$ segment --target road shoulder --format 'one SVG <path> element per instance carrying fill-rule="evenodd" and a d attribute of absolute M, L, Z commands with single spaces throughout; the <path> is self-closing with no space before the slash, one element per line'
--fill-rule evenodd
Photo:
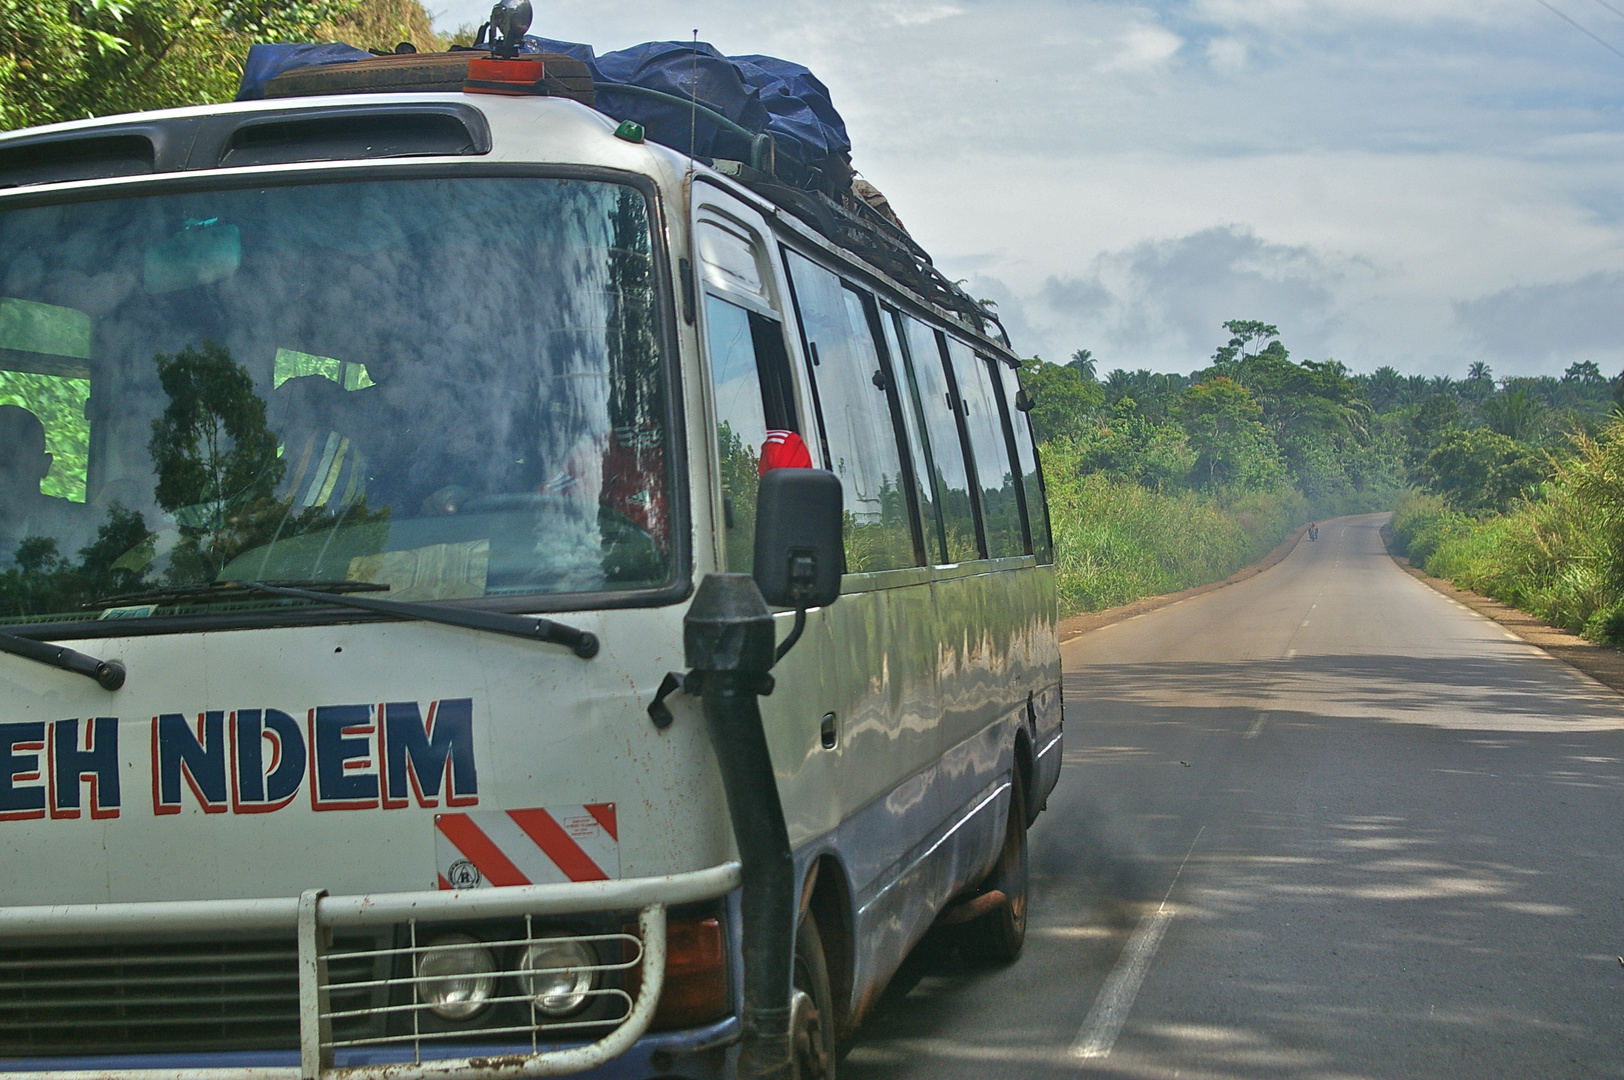
<path fill-rule="evenodd" d="M 1064 644 L 1084 634 L 1113 624 L 1196 596 L 1203 595 L 1257 576 L 1285 559 L 1306 534 L 1307 527 L 1303 526 L 1276 546 L 1264 559 L 1240 570 L 1225 579 L 1173 593 L 1141 598 L 1128 604 L 1095 612 L 1085 612 L 1062 619 L 1058 626 L 1060 644 Z"/>
<path fill-rule="evenodd" d="M 1616 692 L 1624 693 L 1624 651 L 1602 646 L 1550 625 L 1530 614 L 1426 573 L 1393 550 L 1390 525 L 1384 525 L 1379 531 L 1389 556 L 1406 573 L 1439 593 L 1496 622 L 1512 633 Z"/>

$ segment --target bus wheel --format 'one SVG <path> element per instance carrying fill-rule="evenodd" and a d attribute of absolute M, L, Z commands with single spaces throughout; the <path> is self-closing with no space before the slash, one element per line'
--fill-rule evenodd
<path fill-rule="evenodd" d="M 796 937 L 791 1024 L 791 1040 L 794 1080 L 834 1080 L 836 1069 L 835 1025 L 831 987 L 823 948 L 815 920 L 808 915 L 801 923 Z"/>
<path fill-rule="evenodd" d="M 1023 947 L 1027 920 L 1028 886 L 1028 856 L 1024 785 L 1018 767 L 1013 774 L 1010 804 L 1004 844 L 995 868 L 983 887 L 983 892 L 1002 891 L 1007 900 L 996 909 L 956 928 L 959 948 L 965 959 L 973 963 L 992 964 L 1007 964 L 1017 959 Z"/>

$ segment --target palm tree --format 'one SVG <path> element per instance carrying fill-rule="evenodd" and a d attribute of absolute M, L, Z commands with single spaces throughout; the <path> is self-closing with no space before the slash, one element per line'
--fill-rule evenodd
<path fill-rule="evenodd" d="M 1475 361 L 1468 366 L 1467 380 L 1474 382 L 1492 380 L 1492 372 L 1490 366 L 1484 361 Z"/>
<path fill-rule="evenodd" d="M 1090 349 L 1080 348 L 1073 353 L 1071 361 L 1067 366 L 1076 369 L 1084 382 L 1096 382 L 1096 371 L 1097 361 Z"/>
<path fill-rule="evenodd" d="M 1398 403 L 1404 384 L 1404 379 L 1396 369 L 1389 365 L 1385 365 L 1376 369 L 1365 381 L 1367 392 L 1372 408 L 1379 413 Z"/>

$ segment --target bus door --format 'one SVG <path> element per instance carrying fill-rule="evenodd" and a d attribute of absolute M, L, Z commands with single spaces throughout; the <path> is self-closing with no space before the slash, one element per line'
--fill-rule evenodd
<path fill-rule="evenodd" d="M 718 568 L 730 572 L 752 572 L 758 482 L 766 466 L 797 458 L 810 464 L 808 448 L 818 445 L 792 363 L 784 315 L 787 308 L 764 223 L 753 209 L 709 185 L 695 184 L 694 250 L 699 290 L 698 316 L 706 353 L 706 385 L 712 419 L 712 485 Z M 833 756 L 824 747 L 824 715 L 839 716 L 841 707 L 836 679 L 826 677 L 832 647 L 826 613 L 814 613 L 800 642 L 774 670 L 775 692 L 760 700 L 764 723 L 780 781 L 780 794 L 793 847 L 833 831 L 841 818 Z M 792 613 L 778 614 L 779 640 L 788 634 Z"/>

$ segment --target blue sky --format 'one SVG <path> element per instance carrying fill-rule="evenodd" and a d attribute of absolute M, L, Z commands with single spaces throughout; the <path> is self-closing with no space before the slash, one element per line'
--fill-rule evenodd
<path fill-rule="evenodd" d="M 1594 360 L 1611 375 L 1624 365 L 1624 60 L 1534 0 L 1202 0 L 1144 4 L 1059 0 L 805 0 L 792 4 L 739 0 L 537 0 L 535 32 L 608 49 L 698 33 L 726 53 L 773 53 L 808 65 L 828 84 L 852 134 L 855 166 L 883 191 L 941 267 L 999 305 L 1019 350 L 1057 360 L 1084 346 L 1110 367 L 1191 371 L 1221 343 L 1225 318 L 1257 318 L 1277 324 L 1293 356 L 1456 376 L 1481 358 L 1499 375 L 1557 373 L 1576 360 Z M 1624 52 L 1624 0 L 1547 0 L 1553 7 Z M 490 9 L 479 0 L 441 0 L 440 27 L 479 22 Z"/>

